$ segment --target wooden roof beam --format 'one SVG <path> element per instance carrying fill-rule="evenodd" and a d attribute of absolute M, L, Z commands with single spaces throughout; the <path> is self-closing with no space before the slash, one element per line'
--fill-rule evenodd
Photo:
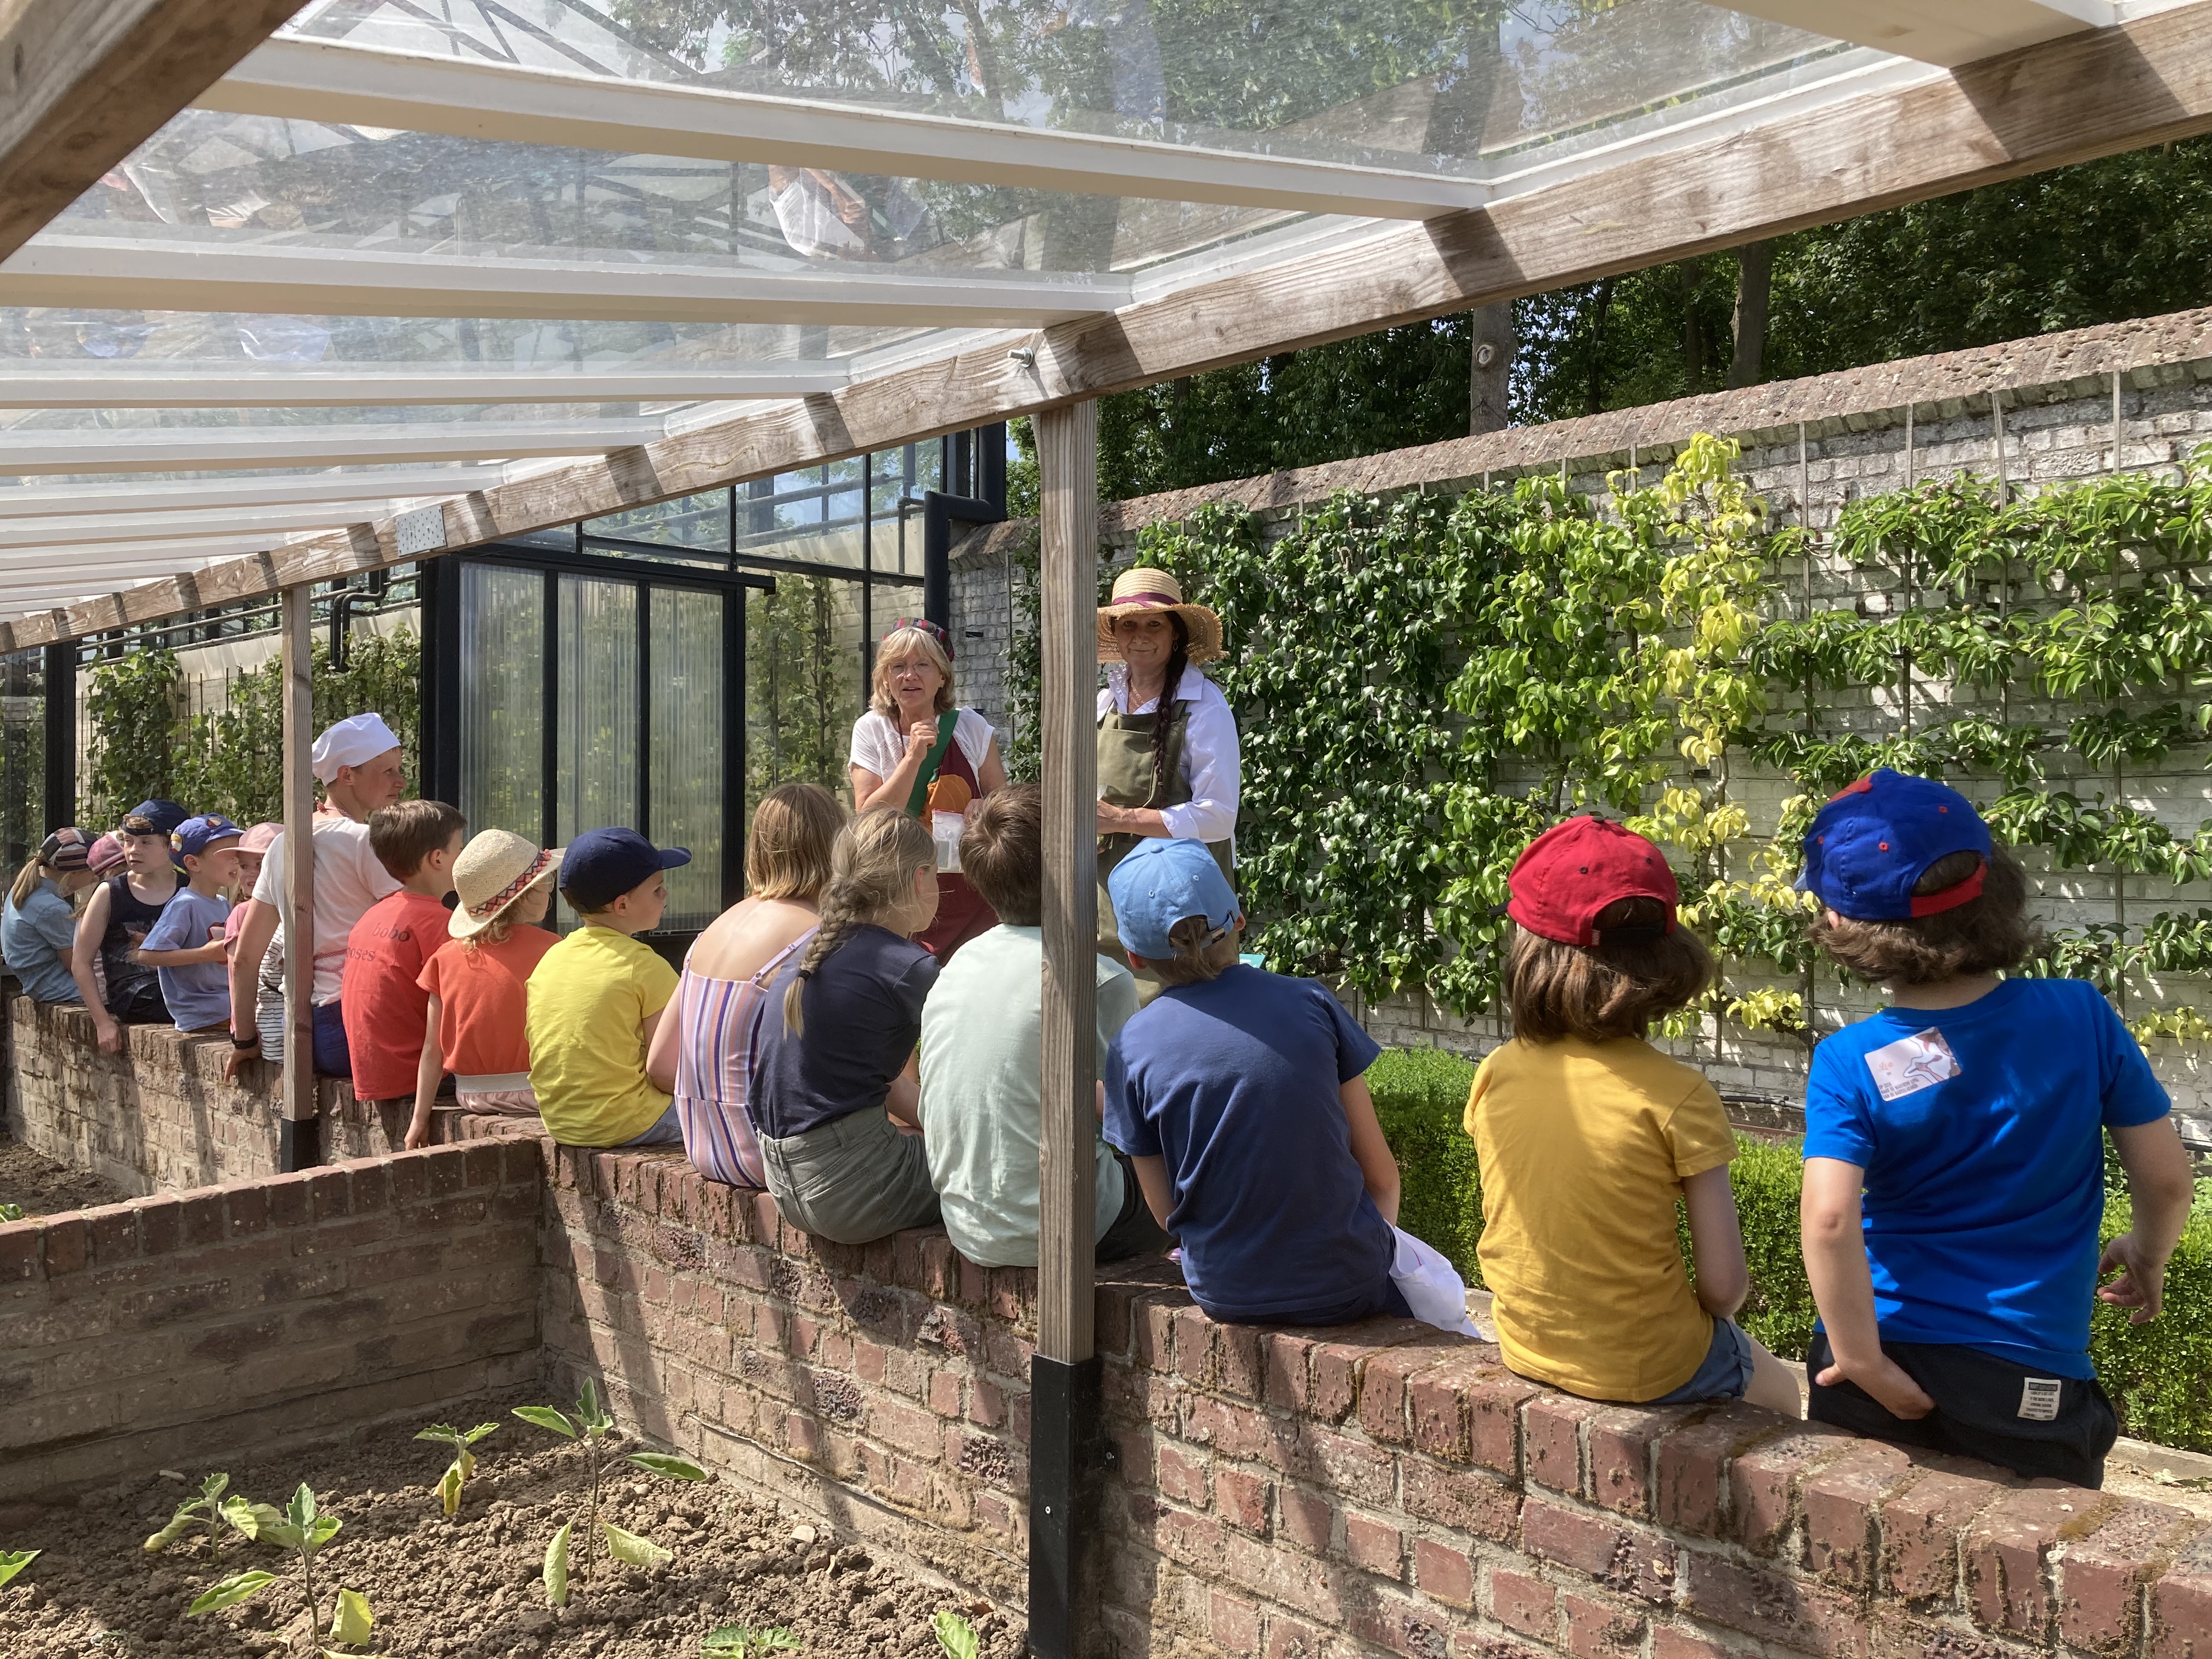
<path fill-rule="evenodd" d="M 2118 17 L 2112 0 L 1725 0 L 1729 9 L 1945 68 L 1954 68 L 2001 53 L 2091 29 L 2113 26 Z"/>
<path fill-rule="evenodd" d="M 1043 331 L 1011 356 L 1001 343 L 539 475 L 444 503 L 445 547 L 449 550 L 981 424 L 1278 352 L 1410 322 L 2212 130 L 2212 3 L 2199 3 L 1975 64 L 1952 76 L 1847 101 L 1765 128 L 1597 172 L 1444 220 L 1384 230 L 1356 242 Z M 387 519 L 210 569 L 194 582 L 195 598 L 161 581 L 0 630 L 8 650 L 270 592 L 276 584 L 327 580 L 403 561 Z"/>

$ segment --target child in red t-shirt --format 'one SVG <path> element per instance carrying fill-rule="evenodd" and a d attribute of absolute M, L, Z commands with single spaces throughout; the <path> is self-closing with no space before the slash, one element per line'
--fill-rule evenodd
<path fill-rule="evenodd" d="M 465 822 L 456 808 L 435 800 L 408 800 L 379 810 L 368 820 L 370 849 L 400 887 L 365 912 L 350 932 L 340 993 L 356 1098 L 366 1102 L 403 1101 L 414 1093 L 423 1030 L 425 995 L 416 984 L 424 962 L 447 938 L 447 912 L 443 900 L 455 890 L 453 871 L 465 837 Z"/>
<path fill-rule="evenodd" d="M 534 1116 L 538 1107 L 529 1081 L 530 1058 L 525 1024 L 528 981 L 541 957 L 557 942 L 556 935 L 538 925 L 547 914 L 562 851 L 543 851 L 518 834 L 490 829 L 471 838 L 453 865 L 453 880 L 460 899 L 449 921 L 450 939 L 426 961 L 416 983 L 428 999 L 413 1115 L 405 1141 L 410 1149 L 428 1144 L 432 1109 L 441 1075 L 450 1066 L 459 1105 L 465 1111 Z"/>

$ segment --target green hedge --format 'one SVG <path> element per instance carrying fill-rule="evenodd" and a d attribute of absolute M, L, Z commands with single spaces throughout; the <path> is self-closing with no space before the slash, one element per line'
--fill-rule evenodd
<path fill-rule="evenodd" d="M 2166 1445 L 2212 1452 L 2212 1180 L 2201 1181 L 2191 1220 L 2170 1266 L 2162 1316 L 2141 1327 L 2128 1324 L 2124 1311 L 2099 1304 L 2093 1320 L 2091 1349 L 2097 1370 L 2119 1410 L 2126 1433 Z M 1475 1250 L 1482 1226 L 1481 1194 L 1474 1146 L 1461 1125 L 1475 1067 L 1470 1061 L 1440 1050 L 1389 1050 L 1368 1072 L 1379 1119 L 1402 1172 L 1401 1224 L 1449 1256 L 1471 1285 L 1482 1283 Z M 1739 1135 L 1739 1155 L 1730 1169 L 1753 1285 L 1740 1321 L 1776 1354 L 1802 1359 L 1816 1316 L 1799 1248 L 1800 1142 L 1761 1142 Z M 2109 1194 L 2104 1231 L 2107 1238 L 2128 1225 L 2129 1206 L 2124 1191 Z"/>

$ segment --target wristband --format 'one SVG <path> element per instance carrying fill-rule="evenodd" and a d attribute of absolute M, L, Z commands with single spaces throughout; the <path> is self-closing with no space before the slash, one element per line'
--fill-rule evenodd
<path fill-rule="evenodd" d="M 258 1032 L 251 1037 L 241 1039 L 234 1033 L 230 1036 L 234 1049 L 242 1052 L 258 1049 L 261 1045 L 261 1038 Z"/>

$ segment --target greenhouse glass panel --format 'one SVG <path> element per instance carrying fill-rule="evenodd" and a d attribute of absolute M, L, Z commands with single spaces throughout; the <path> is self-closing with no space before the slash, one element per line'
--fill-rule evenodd
<path fill-rule="evenodd" d="M 563 846 L 590 828 L 635 826 L 639 814 L 639 589 L 633 584 L 563 574 L 559 579 L 557 638 L 560 692 L 555 782 L 556 838 Z"/>
<path fill-rule="evenodd" d="M 538 573 L 467 561 L 460 565 L 461 613 L 459 807 L 474 831 L 501 828 L 537 842 L 545 833 L 542 772 L 544 725 L 544 579 Z"/>
<path fill-rule="evenodd" d="M 725 849 L 724 759 L 725 599 L 721 594 L 656 586 L 650 592 L 652 681 L 650 695 L 651 836 L 656 845 L 686 847 L 692 853 L 691 863 L 667 872 L 669 902 L 660 931 L 690 932 L 703 928 L 722 908 Z"/>

